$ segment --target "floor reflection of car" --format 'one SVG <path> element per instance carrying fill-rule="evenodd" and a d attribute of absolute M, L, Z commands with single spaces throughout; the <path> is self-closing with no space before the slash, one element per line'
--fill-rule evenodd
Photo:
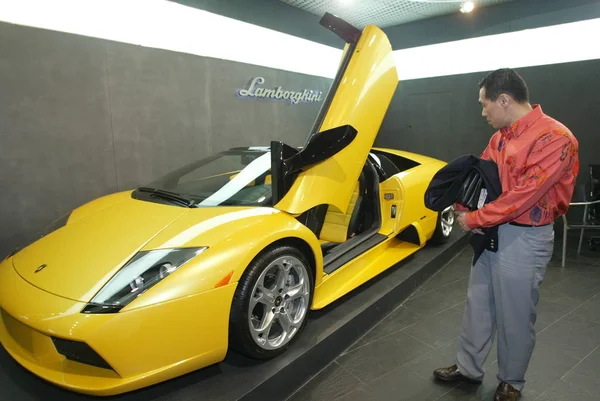
<path fill-rule="evenodd" d="M 397 150 L 372 147 L 398 82 L 391 46 L 382 31 L 370 25 L 361 32 L 328 15 L 321 21 L 347 41 L 339 71 L 306 142 L 300 149 L 273 140 L 267 147 L 235 148 L 191 164 L 139 188 L 102 197 L 79 207 L 51 225 L 40 239 L 8 256 L 0 265 L 0 341 L 13 358 L 30 371 L 52 383 L 74 391 L 106 396 L 138 389 L 222 361 L 230 349 L 254 358 L 270 359 L 282 353 L 300 336 L 310 311 L 323 308 L 422 248 L 428 242 L 443 242 L 449 237 L 453 222 L 451 209 L 439 214 L 424 207 L 424 193 L 433 175 L 446 163 L 436 159 Z"/>

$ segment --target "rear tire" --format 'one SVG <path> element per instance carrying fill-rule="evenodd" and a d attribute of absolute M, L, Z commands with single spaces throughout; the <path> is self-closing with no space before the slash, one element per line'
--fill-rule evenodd
<path fill-rule="evenodd" d="M 229 333 L 230 346 L 232 350 L 255 359 L 271 359 L 283 353 L 300 335 L 307 323 L 307 316 L 312 302 L 314 282 L 311 265 L 305 255 L 296 248 L 288 245 L 278 245 L 264 251 L 252 261 L 242 276 L 234 295 L 230 316 Z"/>
<path fill-rule="evenodd" d="M 435 245 L 445 244 L 448 241 L 453 229 L 454 223 L 454 206 L 450 206 L 443 211 L 438 213 L 435 231 L 429 242 Z"/>

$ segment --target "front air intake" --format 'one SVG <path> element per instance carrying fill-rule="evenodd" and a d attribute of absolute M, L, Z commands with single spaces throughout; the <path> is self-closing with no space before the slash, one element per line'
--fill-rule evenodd
<path fill-rule="evenodd" d="M 112 369 L 110 365 L 99 355 L 91 348 L 86 343 L 52 337 L 52 340 L 57 350 L 57 352 L 63 355 L 68 359 L 77 362 L 105 369 Z"/>

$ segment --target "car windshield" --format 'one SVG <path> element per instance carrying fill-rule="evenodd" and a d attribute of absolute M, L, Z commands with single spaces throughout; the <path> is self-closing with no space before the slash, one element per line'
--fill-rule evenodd
<path fill-rule="evenodd" d="M 147 185 L 146 187 L 170 192 L 194 200 L 194 207 L 227 206 L 272 206 L 271 171 L 271 160 L 269 148 L 245 148 L 238 150 L 229 150 L 183 167 Z"/>

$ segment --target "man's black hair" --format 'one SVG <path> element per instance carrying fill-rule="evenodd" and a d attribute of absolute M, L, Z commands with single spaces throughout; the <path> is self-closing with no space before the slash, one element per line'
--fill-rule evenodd
<path fill-rule="evenodd" d="M 485 87 L 485 96 L 490 100 L 495 101 L 503 93 L 507 94 L 521 104 L 529 101 L 529 91 L 526 83 L 522 77 L 515 71 L 509 68 L 501 68 L 490 73 L 479 83 L 479 88 Z"/>

